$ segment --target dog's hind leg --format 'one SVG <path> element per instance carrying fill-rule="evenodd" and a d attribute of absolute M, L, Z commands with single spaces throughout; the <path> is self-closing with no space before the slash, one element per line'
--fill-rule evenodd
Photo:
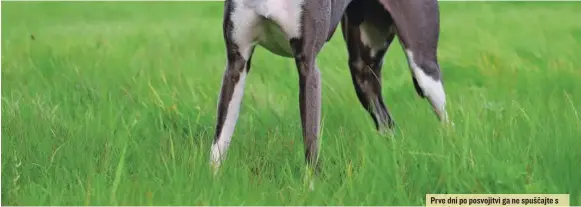
<path fill-rule="evenodd" d="M 366 109 L 373 119 L 377 130 L 381 132 L 385 132 L 394 126 L 394 122 L 383 100 L 382 93 L 382 81 L 381 72 L 384 56 L 394 38 L 395 34 L 392 20 L 388 12 L 383 9 L 380 4 L 374 1 L 355 1 L 348 6 L 341 23 L 344 39 L 347 45 L 349 60 L 349 66 L 356 94 L 362 106 Z"/>
<path fill-rule="evenodd" d="M 448 123 L 448 117 L 445 107 L 446 103 L 446 94 L 443 86 L 441 73 L 437 58 L 437 51 L 439 35 L 439 8 L 437 0 L 403 1 L 379 0 L 383 5 L 385 9 L 389 11 L 395 23 L 397 30 L 397 34 L 407 55 L 409 66 L 412 72 L 415 87 L 419 95 L 428 99 L 439 119 L 443 122 Z"/>

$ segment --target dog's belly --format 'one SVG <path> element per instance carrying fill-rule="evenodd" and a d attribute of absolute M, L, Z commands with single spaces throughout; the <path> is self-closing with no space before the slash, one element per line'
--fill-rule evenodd
<path fill-rule="evenodd" d="M 267 20 L 262 21 L 260 26 L 261 30 L 258 35 L 257 44 L 263 47 L 269 51 L 275 54 L 285 57 L 293 57 L 293 53 L 292 49 L 290 45 L 290 40 L 284 32 L 282 31 L 280 26 L 271 20 L 267 19 Z"/>
<path fill-rule="evenodd" d="M 300 37 L 301 29 L 300 20 L 303 0 L 234 0 L 242 3 L 245 10 L 256 14 L 260 19 L 254 29 L 255 39 L 256 43 L 275 54 L 286 57 L 293 57 L 293 52 L 290 43 L 290 39 Z"/>

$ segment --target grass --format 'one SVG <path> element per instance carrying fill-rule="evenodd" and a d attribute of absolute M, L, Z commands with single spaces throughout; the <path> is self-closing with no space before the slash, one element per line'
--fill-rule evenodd
<path fill-rule="evenodd" d="M 323 77 L 323 121 L 321 153 L 324 174 L 317 179 L 315 191 L 309 192 L 303 180 L 304 159 L 298 107 L 298 78 L 294 61 L 272 55 L 261 48 L 257 48 L 247 83 L 240 116 L 227 159 L 219 176 L 212 180 L 208 159 L 209 146 L 214 130 L 217 96 L 225 64 L 225 51 L 221 34 L 222 2 L 2 2 L 2 89 L 1 93 L 2 205 L 424 205 L 425 193 L 570 193 L 571 205 L 581 205 L 581 49 L 581 2 L 441 2 L 442 28 L 439 56 L 448 95 L 449 114 L 455 123 L 455 129 L 441 128 L 427 102 L 416 95 L 401 47 L 396 40 L 388 52 L 383 69 L 384 97 L 398 125 L 393 140 L 375 133 L 372 121 L 358 102 L 350 78 L 345 47 L 339 31 L 321 53 L 318 61 Z"/>

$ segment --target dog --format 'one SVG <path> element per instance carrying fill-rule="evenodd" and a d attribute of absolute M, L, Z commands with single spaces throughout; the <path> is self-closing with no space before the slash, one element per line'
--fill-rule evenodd
<path fill-rule="evenodd" d="M 253 52 L 257 45 L 262 46 L 274 54 L 295 60 L 299 76 L 299 102 L 306 161 L 308 165 L 317 169 L 321 108 L 321 78 L 316 59 L 323 46 L 330 40 L 340 23 L 348 54 L 348 62 L 354 87 L 359 101 L 372 118 L 378 131 L 382 133 L 393 128 L 395 123 L 381 96 L 381 70 L 385 54 L 396 35 L 405 52 L 416 92 L 420 96 L 427 99 L 441 122 L 449 122 L 445 106 L 447 96 L 443 87 L 441 71 L 437 59 L 437 51 L 439 35 L 439 6 L 437 0 L 226 0 L 224 5 L 223 28 L 223 37 L 226 45 L 227 65 L 223 76 L 217 109 L 216 129 L 212 145 L 210 162 L 216 172 L 225 156 L 238 118 L 246 77 L 250 69 Z"/>

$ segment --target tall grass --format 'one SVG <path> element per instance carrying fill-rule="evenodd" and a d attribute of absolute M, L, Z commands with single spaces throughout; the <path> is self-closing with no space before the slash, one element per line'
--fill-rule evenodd
<path fill-rule="evenodd" d="M 304 163 L 298 104 L 298 79 L 294 61 L 273 55 L 258 47 L 248 79 L 240 116 L 226 162 L 217 178 L 212 178 L 208 163 L 209 144 L 213 136 L 218 92 L 225 65 L 225 54 L 221 34 L 222 2 L 2 2 L 2 77 L 1 106 L 2 112 L 2 205 L 423 205 L 425 193 L 570 193 L 572 205 L 581 205 L 581 29 L 580 2 L 521 2 L 517 3 L 441 2 L 441 37 L 439 55 L 448 95 L 448 109 L 456 128 L 442 128 L 427 103 L 416 95 L 401 47 L 397 41 L 390 48 L 383 67 L 384 99 L 397 123 L 393 139 L 376 134 L 370 118 L 357 100 L 350 78 L 345 47 L 339 30 L 317 59 L 323 78 L 323 120 L 321 153 L 324 173 L 317 178 L 315 191 L 309 192 L 302 180 Z"/>

